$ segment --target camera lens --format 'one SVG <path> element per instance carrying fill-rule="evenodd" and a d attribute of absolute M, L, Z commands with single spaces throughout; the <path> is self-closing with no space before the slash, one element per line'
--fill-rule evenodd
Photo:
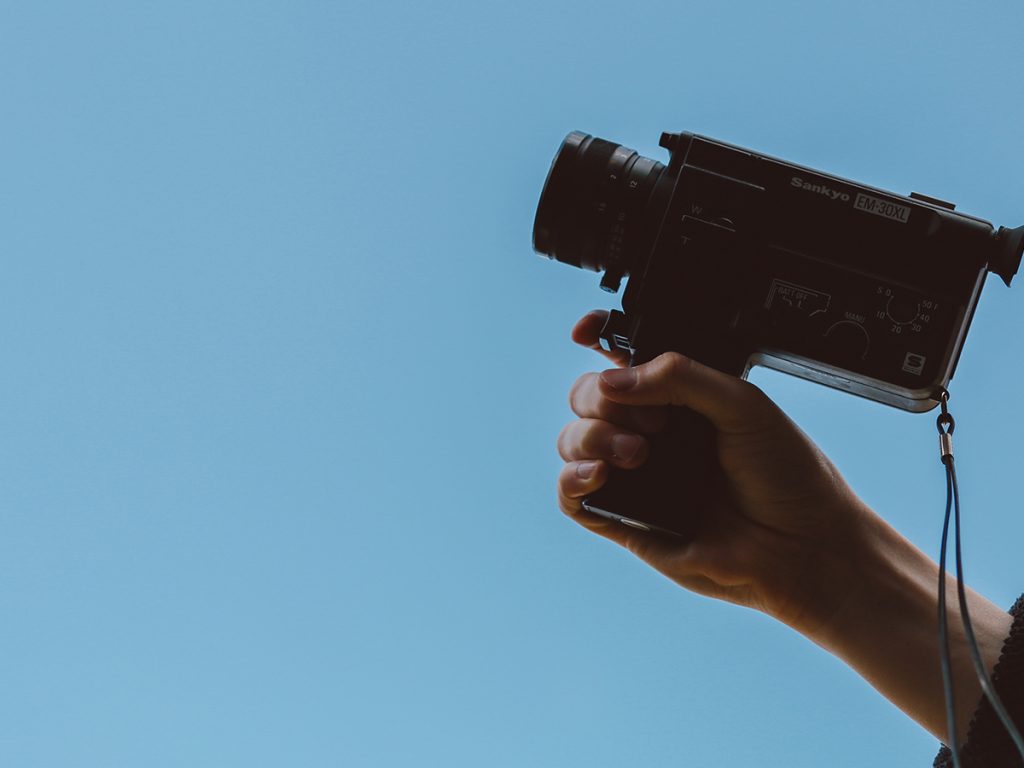
<path fill-rule="evenodd" d="M 542 192 L 535 220 L 533 236 L 534 248 L 540 253 L 567 264 L 595 271 L 609 270 L 624 275 L 629 273 L 642 246 L 642 232 L 655 230 L 655 226 L 644 227 L 643 219 L 654 188 L 664 169 L 664 165 L 623 146 L 574 131 L 566 137 L 553 162 Z"/>

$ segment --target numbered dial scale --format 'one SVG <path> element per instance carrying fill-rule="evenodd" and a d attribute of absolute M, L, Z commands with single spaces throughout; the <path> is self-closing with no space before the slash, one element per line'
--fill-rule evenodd
<path fill-rule="evenodd" d="M 873 379 L 885 381 L 885 390 L 902 389 L 908 398 L 940 379 L 955 365 L 954 350 L 958 350 L 956 328 L 963 326 L 964 308 L 961 303 L 873 277 L 847 272 L 838 276 L 835 270 L 801 258 L 776 258 L 776 270 L 762 275 L 750 292 L 735 327 L 761 351 L 750 362 L 791 372 L 851 391 L 870 385 Z M 861 393 L 883 401 L 890 399 L 881 392 Z M 803 359 L 814 360 L 814 371 L 808 371 Z M 903 400 L 891 404 L 907 407 Z"/>

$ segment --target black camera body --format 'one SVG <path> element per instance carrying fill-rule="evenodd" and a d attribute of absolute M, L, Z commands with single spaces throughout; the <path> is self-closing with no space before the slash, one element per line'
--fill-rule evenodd
<path fill-rule="evenodd" d="M 553 162 L 537 212 L 533 244 L 540 253 L 575 266 L 604 272 L 601 287 L 614 292 L 628 276 L 621 312 L 613 311 L 601 335 L 604 345 L 629 351 L 632 364 L 642 363 L 673 350 L 729 374 L 745 377 L 752 366 L 762 365 L 912 412 L 933 409 L 952 377 L 988 271 L 996 273 L 1009 285 L 1024 252 L 1024 227 L 1009 229 L 954 211 L 954 205 L 919 194 L 901 196 L 689 133 L 663 133 L 660 144 L 672 155 L 667 167 L 613 143 L 571 132 Z M 702 508 L 720 475 L 714 455 L 714 433 L 707 421 L 688 410 L 678 409 L 670 432 L 656 438 L 650 459 L 640 470 L 615 471 L 602 491 L 585 500 L 587 509 L 641 529 L 690 537 L 699 528 Z"/>

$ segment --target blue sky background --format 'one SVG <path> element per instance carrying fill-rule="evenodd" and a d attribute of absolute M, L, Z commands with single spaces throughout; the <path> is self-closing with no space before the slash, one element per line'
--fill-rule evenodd
<path fill-rule="evenodd" d="M 764 616 L 690 595 L 562 518 L 554 506 L 555 436 L 570 416 L 565 394 L 575 377 L 601 363 L 567 339 L 573 321 L 589 308 L 612 305 L 593 275 L 541 260 L 529 248 L 533 211 L 551 158 L 565 132 L 580 128 L 664 159 L 656 143 L 661 130 L 692 130 L 896 191 L 930 193 L 1001 225 L 1024 224 L 1024 61 L 1020 2 L 799 2 L 477 3 L 315 2 L 52 2 L 0 3 L 0 351 L 0 764 L 19 767 L 536 766 L 930 766 L 936 742 L 825 652 Z M 1005 606 L 1024 588 L 1019 389 L 1024 378 L 1024 288 L 990 278 L 953 386 L 970 582 Z M 932 416 L 913 416 L 760 370 L 752 377 L 818 440 L 868 502 L 928 552 L 937 553 L 944 488 Z"/>

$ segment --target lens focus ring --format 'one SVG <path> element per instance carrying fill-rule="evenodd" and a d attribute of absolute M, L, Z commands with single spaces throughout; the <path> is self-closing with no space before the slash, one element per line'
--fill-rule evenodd
<path fill-rule="evenodd" d="M 534 231 L 534 246 L 537 251 L 557 260 L 582 268 L 598 271 L 607 269 L 626 274 L 630 269 L 642 216 L 654 185 L 664 168 L 662 164 L 641 156 L 631 149 L 580 133 L 571 133 L 564 142 L 551 167 L 538 208 Z"/>

